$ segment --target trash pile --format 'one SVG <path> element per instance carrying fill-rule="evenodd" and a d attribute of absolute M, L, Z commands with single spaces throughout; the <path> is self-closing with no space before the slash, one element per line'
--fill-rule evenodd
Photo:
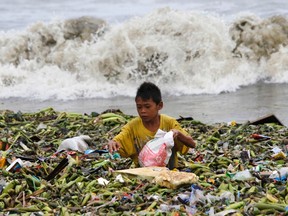
<path fill-rule="evenodd" d="M 288 132 L 287 127 L 277 123 L 252 124 L 249 122 L 242 124 L 234 122 L 208 125 L 190 118 L 178 118 L 180 123 L 198 143 L 196 149 L 192 149 L 185 155 L 179 155 L 179 169 L 174 172 L 189 173 L 197 175 L 197 181 L 186 182 L 174 188 L 168 187 L 156 181 L 148 179 L 117 172 L 116 170 L 135 169 L 131 159 L 121 158 L 118 153 L 111 154 L 106 150 L 107 141 L 120 132 L 122 126 L 134 117 L 126 115 L 119 110 L 108 110 L 100 114 L 95 112 L 88 114 L 58 112 L 50 108 L 34 113 L 13 112 L 8 110 L 0 111 L 0 211 L 7 215 L 19 214 L 24 215 L 201 215 L 217 216 L 228 215 L 285 215 L 288 211 L 288 191 L 286 187 L 288 172 L 287 158 L 288 140 Z"/>

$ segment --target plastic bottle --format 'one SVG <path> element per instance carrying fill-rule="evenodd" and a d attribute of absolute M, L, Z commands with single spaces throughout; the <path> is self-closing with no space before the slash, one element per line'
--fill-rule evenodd
<path fill-rule="evenodd" d="M 277 181 L 286 181 L 288 174 L 288 167 L 283 167 L 278 170 L 274 170 L 270 176 L 268 177 L 271 179 L 275 179 Z"/>
<path fill-rule="evenodd" d="M 238 172 L 232 177 L 232 180 L 243 180 L 241 181 L 252 179 L 253 177 L 249 170 L 247 168 L 246 170 Z"/>
<path fill-rule="evenodd" d="M 257 140 L 262 139 L 260 140 L 264 139 L 263 140 L 271 139 L 271 137 L 259 134 L 252 134 L 251 137 Z"/>

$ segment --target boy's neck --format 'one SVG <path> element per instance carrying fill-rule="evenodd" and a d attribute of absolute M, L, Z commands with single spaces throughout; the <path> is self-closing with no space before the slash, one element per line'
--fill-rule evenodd
<path fill-rule="evenodd" d="M 143 122 L 144 127 L 150 131 L 152 132 L 156 132 L 159 129 L 160 125 L 160 114 L 157 114 L 159 115 L 150 121 L 148 122 Z"/>

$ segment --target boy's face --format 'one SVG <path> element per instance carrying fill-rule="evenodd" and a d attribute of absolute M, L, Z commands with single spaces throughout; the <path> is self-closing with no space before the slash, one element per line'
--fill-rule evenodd
<path fill-rule="evenodd" d="M 141 97 L 137 97 L 135 101 L 137 110 L 138 113 L 143 122 L 148 122 L 152 120 L 157 117 L 158 117 L 158 112 L 163 108 L 163 104 L 162 100 L 159 104 L 157 104 L 151 98 L 147 100 L 142 99 Z"/>

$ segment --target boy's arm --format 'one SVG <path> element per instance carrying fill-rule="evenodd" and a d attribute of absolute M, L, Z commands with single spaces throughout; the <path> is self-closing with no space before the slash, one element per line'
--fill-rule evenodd
<path fill-rule="evenodd" d="M 131 128 L 130 123 L 127 123 L 121 130 L 121 132 L 108 142 L 108 148 L 110 153 L 113 153 L 113 151 L 117 151 L 121 156 L 122 157 L 129 157 L 134 154 L 133 153 L 134 148 L 133 147 L 133 139 L 131 139 L 132 135 L 131 134 Z"/>
<path fill-rule="evenodd" d="M 172 129 L 171 131 L 173 131 L 173 135 L 174 139 L 176 139 L 183 143 L 186 146 L 191 148 L 195 148 L 196 146 L 196 144 L 192 137 L 190 135 L 186 135 L 181 132 L 180 131 L 176 129 Z"/>

